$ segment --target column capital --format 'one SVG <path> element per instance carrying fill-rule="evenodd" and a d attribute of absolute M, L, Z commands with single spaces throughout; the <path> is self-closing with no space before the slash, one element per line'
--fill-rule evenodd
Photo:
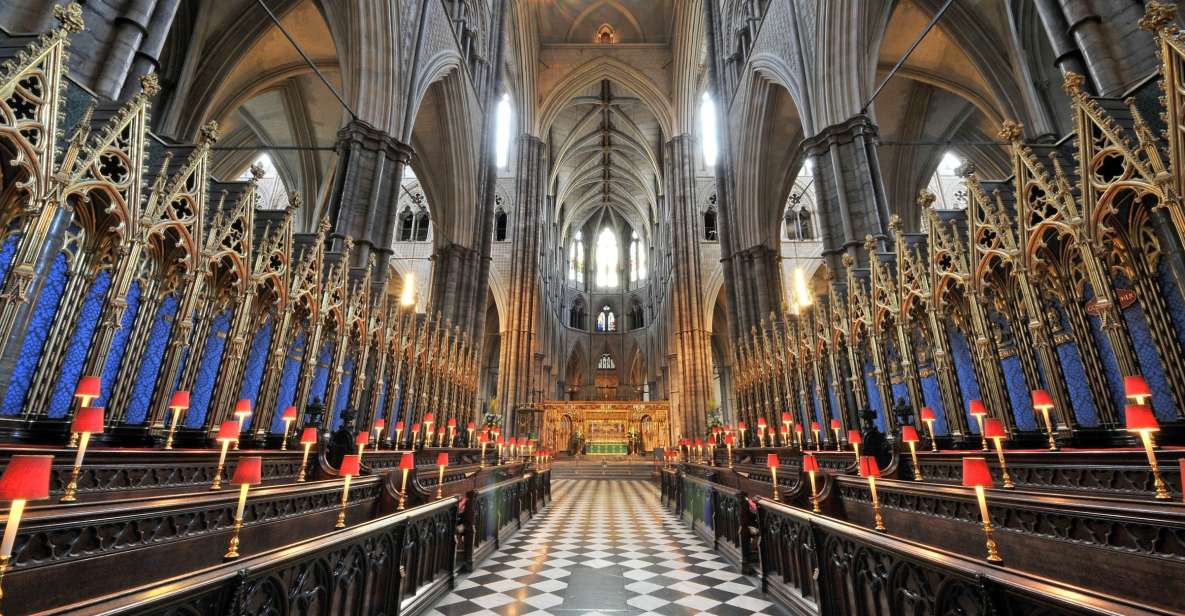
<path fill-rule="evenodd" d="M 364 149 L 374 151 L 382 151 L 386 157 L 403 164 L 409 163 L 415 156 L 415 149 L 409 144 L 404 143 L 385 132 L 361 120 L 351 120 L 337 132 L 337 148 L 339 153 L 349 144 L 357 144 Z"/>
<path fill-rule="evenodd" d="M 851 143 L 861 136 L 875 139 L 879 138 L 879 129 L 869 116 L 861 114 L 839 123 L 823 128 L 814 135 L 804 140 L 802 146 L 802 151 L 809 156 L 820 156 L 833 146 Z"/>

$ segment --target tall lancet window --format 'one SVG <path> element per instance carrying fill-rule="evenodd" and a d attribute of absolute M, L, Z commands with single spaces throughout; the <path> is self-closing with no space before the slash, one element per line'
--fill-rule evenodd
<path fill-rule="evenodd" d="M 579 284 L 584 283 L 584 248 L 582 236 L 582 232 L 577 232 L 575 235 L 569 251 L 569 261 L 568 276 L 569 280 Z"/>
<path fill-rule="evenodd" d="M 618 270 L 620 256 L 616 234 L 610 229 L 606 227 L 599 234 L 596 241 L 595 263 L 596 267 L 596 283 L 598 287 L 607 288 L 615 288 L 619 285 Z"/>
<path fill-rule="evenodd" d="M 508 166 L 512 123 L 512 113 L 509 95 L 504 92 L 496 108 L 495 162 L 498 168 L 504 169 Z"/>
<path fill-rule="evenodd" d="M 637 232 L 633 231 L 631 235 L 631 239 L 629 251 L 630 271 L 630 280 L 632 284 L 646 279 L 646 252 L 644 247 Z"/>
<path fill-rule="evenodd" d="M 700 110 L 701 139 L 705 164 L 710 167 L 715 165 L 718 154 L 718 142 L 716 108 L 713 98 L 708 92 L 704 92 L 702 96 Z"/>
<path fill-rule="evenodd" d="M 604 305 L 597 318 L 596 329 L 599 332 L 616 332 L 617 328 L 615 315 L 610 306 Z"/>

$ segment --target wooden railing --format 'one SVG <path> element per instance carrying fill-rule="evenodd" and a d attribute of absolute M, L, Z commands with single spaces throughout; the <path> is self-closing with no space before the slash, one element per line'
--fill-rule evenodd
<path fill-rule="evenodd" d="M 415 614 L 427 607 L 452 586 L 457 539 L 456 527 L 460 499 L 452 497 L 234 562 L 218 565 L 192 574 L 46 612 L 41 615 L 145 615 L 300 614 L 306 616 L 331 616 L 361 614 Z"/>
<path fill-rule="evenodd" d="M 758 502 L 763 589 L 778 598 L 796 614 L 958 614 L 968 616 L 1006 614 L 1017 616 L 1148 614 L 1174 613 L 1055 582 L 978 561 L 760 498 Z"/>

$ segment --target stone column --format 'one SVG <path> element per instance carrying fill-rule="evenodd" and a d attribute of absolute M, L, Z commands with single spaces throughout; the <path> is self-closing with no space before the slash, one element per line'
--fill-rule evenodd
<path fill-rule="evenodd" d="M 700 227 L 695 195 L 694 154 L 695 141 L 690 135 L 680 135 L 666 143 L 664 175 L 667 181 L 666 197 L 669 201 L 672 223 L 673 278 L 671 293 L 673 301 L 673 323 L 679 383 L 679 403 L 672 411 L 680 417 L 686 437 L 703 436 L 706 426 L 707 402 L 711 396 L 712 380 L 709 333 L 706 325 L 699 243 Z"/>
<path fill-rule="evenodd" d="M 337 147 L 338 159 L 328 205 L 334 251 L 340 251 L 347 236 L 354 240 L 350 263 L 355 268 L 365 267 L 371 254 L 375 255 L 377 265 L 372 275 L 372 297 L 385 292 L 392 241 L 395 230 L 400 184 L 404 169 L 414 155 L 412 147 L 360 120 L 353 120 L 339 131 Z"/>
<path fill-rule="evenodd" d="M 860 267 L 867 266 L 867 251 L 863 249 L 865 237 L 869 235 L 878 240 L 885 240 L 889 214 L 876 149 L 876 127 L 867 116 L 860 115 L 826 128 L 804 142 L 804 153 L 815 160 L 814 173 L 818 196 L 821 232 L 824 245 L 823 255 L 830 270 L 834 272 L 844 271 L 841 261 L 842 254 L 850 255 Z"/>
<path fill-rule="evenodd" d="M 510 305 L 500 351 L 501 355 L 498 376 L 497 394 L 504 425 L 508 425 L 515 407 L 530 402 L 534 356 L 534 345 L 540 302 L 540 244 L 543 234 L 543 227 L 540 223 L 543 208 L 546 202 L 546 148 L 543 141 L 531 135 L 523 135 L 517 141 L 516 189 L 517 202 L 512 219 L 514 223 L 509 291 Z"/>

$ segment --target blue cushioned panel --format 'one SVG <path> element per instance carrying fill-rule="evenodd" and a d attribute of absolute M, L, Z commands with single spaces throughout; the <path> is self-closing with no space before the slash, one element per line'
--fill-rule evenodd
<path fill-rule="evenodd" d="M 971 352 L 967 341 L 960 331 L 949 320 L 945 323 L 951 348 L 952 357 L 964 401 L 982 399 L 977 381 Z M 966 416 L 971 432 L 978 434 L 978 424 L 968 413 Z M 966 414 L 969 409 L 965 408 L 959 411 Z"/>
<path fill-rule="evenodd" d="M 85 298 L 84 303 L 76 321 L 72 337 L 67 347 L 58 377 L 49 402 L 48 416 L 52 418 L 63 417 L 70 413 L 74 403 L 74 392 L 82 374 L 88 353 L 92 345 L 92 338 L 100 317 L 110 283 L 110 271 L 104 270 L 97 274 Z"/>
<path fill-rule="evenodd" d="M 253 409 L 258 412 L 256 408 L 257 398 L 269 350 L 272 327 L 272 320 L 268 319 L 264 324 L 255 334 L 251 341 L 246 364 L 244 368 L 243 379 L 239 394 L 239 399 L 251 400 Z M 252 426 L 255 414 L 254 412 L 244 423 L 244 428 Z"/>
<path fill-rule="evenodd" d="M 101 395 L 95 403 L 99 406 L 107 407 L 108 399 L 118 377 L 125 349 L 135 323 L 140 304 L 140 286 L 138 282 L 133 282 L 127 295 L 127 307 L 122 319 L 120 328 L 113 337 L 112 344 L 102 372 L 102 386 Z"/>
<path fill-rule="evenodd" d="M 191 406 L 185 418 L 185 427 L 196 428 L 203 426 L 211 399 L 226 342 L 226 336 L 232 320 L 232 311 L 227 310 L 216 317 L 211 325 L 205 349 L 201 356 L 199 367 L 191 396 Z"/>
<path fill-rule="evenodd" d="M 15 415 L 21 413 L 25 397 L 32 382 L 39 358 L 67 281 L 68 273 L 68 262 L 65 253 L 59 253 L 53 262 L 46 280 L 39 294 L 20 353 L 13 370 L 5 396 L 3 415 Z"/>
<path fill-rule="evenodd" d="M 139 424 L 145 421 L 152 396 L 167 346 L 177 308 L 177 296 L 170 295 L 163 300 L 148 338 L 147 345 L 143 350 L 143 357 L 132 390 L 127 411 L 125 415 L 128 424 Z"/>
<path fill-rule="evenodd" d="M 279 433 L 283 430 L 282 413 L 285 408 L 293 405 L 298 384 L 304 343 L 304 332 L 299 332 L 286 358 L 277 397 L 277 402 L 274 412 L 272 425 L 270 431 L 274 433 Z"/>
<path fill-rule="evenodd" d="M 1098 412 L 1096 408 L 1089 388 L 1088 381 L 1080 355 L 1075 344 L 1069 343 L 1057 346 L 1057 350 L 1068 387 L 1074 414 L 1079 424 L 1083 426 L 1092 427 L 1098 425 Z"/>

